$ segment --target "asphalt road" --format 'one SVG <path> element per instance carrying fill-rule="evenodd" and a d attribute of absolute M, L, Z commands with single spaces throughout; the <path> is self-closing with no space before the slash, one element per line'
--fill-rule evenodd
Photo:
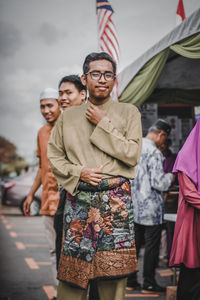
<path fill-rule="evenodd" d="M 0 238 L 1 242 L 0 251 L 0 300 L 46 300 L 51 299 L 54 295 L 54 288 L 47 242 L 45 235 L 41 217 L 24 217 L 18 209 L 4 206 L 0 206 Z M 141 299 L 154 299 L 165 300 L 167 295 L 149 294 L 145 295 L 140 293 L 139 291 L 126 291 L 126 300 Z M 156 275 L 158 276 L 158 282 L 163 285 L 171 285 L 171 278 L 169 277 Z M 141 274 L 142 270 L 139 271 L 139 281 L 141 278 Z"/>

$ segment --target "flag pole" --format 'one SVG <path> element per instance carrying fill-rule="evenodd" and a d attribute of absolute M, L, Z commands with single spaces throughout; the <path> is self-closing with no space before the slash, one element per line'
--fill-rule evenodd
<path fill-rule="evenodd" d="M 111 5 L 108 0 L 96 0 L 97 24 L 98 22 L 98 34 L 99 50 L 102 51 L 107 52 L 113 59 L 117 64 L 117 67 L 119 67 L 119 57 L 120 53 L 118 40 L 115 25 L 112 18 L 114 13 L 114 10 L 113 10 Z M 118 82 L 116 77 L 116 82 L 114 86 L 113 91 L 112 93 L 115 101 L 118 101 Z"/>
<path fill-rule="evenodd" d="M 98 22 L 97 7 L 97 0 L 95 0 L 96 4 L 96 12 L 97 18 L 96 22 L 97 28 L 96 26 L 97 34 L 97 41 L 98 39 L 97 48 L 97 52 L 101 51 L 100 50 L 100 40 L 98 26 Z"/>

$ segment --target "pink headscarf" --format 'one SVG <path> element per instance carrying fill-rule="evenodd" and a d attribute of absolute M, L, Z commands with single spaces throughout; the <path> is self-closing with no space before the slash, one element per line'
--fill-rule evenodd
<path fill-rule="evenodd" d="M 172 172 L 175 173 L 179 171 L 180 171 L 184 172 L 197 186 L 199 196 L 200 194 L 200 118 L 199 118 L 195 126 L 192 130 L 178 154 Z"/>

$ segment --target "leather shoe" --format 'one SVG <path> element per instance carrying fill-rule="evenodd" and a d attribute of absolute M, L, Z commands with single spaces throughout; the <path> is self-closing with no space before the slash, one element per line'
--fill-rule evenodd
<path fill-rule="evenodd" d="M 158 285 L 151 286 L 153 285 L 146 286 L 144 285 L 142 289 L 142 293 L 164 293 L 166 292 L 166 288 L 164 287 L 162 287 Z"/>
<path fill-rule="evenodd" d="M 129 282 L 128 280 L 127 285 L 127 290 L 140 290 L 141 288 L 141 286 L 139 282 L 137 281 L 131 281 Z"/>

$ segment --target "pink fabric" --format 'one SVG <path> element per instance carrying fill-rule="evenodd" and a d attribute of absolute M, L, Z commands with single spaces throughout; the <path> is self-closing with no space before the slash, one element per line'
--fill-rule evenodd
<path fill-rule="evenodd" d="M 173 172 L 183 171 L 197 186 L 198 192 L 200 196 L 200 118 L 199 118 L 195 126 L 188 137 L 184 144 L 182 148 L 179 152 L 176 161 L 174 165 Z"/>
<path fill-rule="evenodd" d="M 181 172 L 178 172 L 179 188 L 179 200 L 177 216 L 171 253 L 169 265 L 172 266 L 180 265 L 182 263 L 189 268 L 200 268 L 200 197 L 198 193 L 195 185 L 188 176 Z"/>

